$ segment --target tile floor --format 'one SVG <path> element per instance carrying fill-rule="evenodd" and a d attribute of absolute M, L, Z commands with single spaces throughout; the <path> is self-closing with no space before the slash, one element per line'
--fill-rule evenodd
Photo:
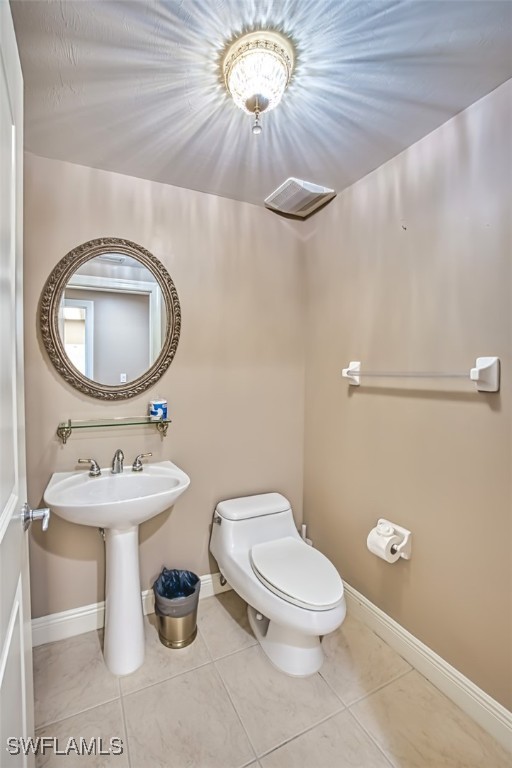
<path fill-rule="evenodd" d="M 146 618 L 147 642 L 145 665 L 127 678 L 116 678 L 105 669 L 101 651 L 101 633 L 94 632 L 34 649 L 35 694 L 37 736 L 59 737 L 59 746 L 71 739 L 102 737 L 105 745 L 112 736 L 121 738 L 125 748 L 122 756 L 60 756 L 48 753 L 38 757 L 37 767 L 74 766 L 130 768 L 354 768 L 511 768 L 511 757 L 496 742 L 357 619 L 348 617 L 340 630 L 324 639 L 326 660 L 320 673 L 307 679 L 293 679 L 272 668 L 249 630 L 244 604 L 233 591 L 200 601 L 197 640 L 183 650 L 167 650 L 158 640 L 154 615 Z"/>

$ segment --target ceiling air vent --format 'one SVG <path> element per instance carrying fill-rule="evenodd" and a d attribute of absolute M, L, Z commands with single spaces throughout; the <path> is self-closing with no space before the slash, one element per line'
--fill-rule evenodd
<path fill-rule="evenodd" d="M 306 218 L 319 208 L 335 197 L 336 193 L 334 190 L 292 177 L 290 177 L 279 187 L 265 199 L 265 205 L 276 212 L 301 218 Z"/>

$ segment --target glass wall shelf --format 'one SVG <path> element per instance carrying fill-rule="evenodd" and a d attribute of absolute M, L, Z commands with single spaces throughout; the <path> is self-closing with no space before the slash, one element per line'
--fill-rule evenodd
<path fill-rule="evenodd" d="M 151 419 L 148 415 L 143 417 L 116 417 L 108 419 L 74 420 L 69 420 L 58 425 L 57 434 L 64 445 L 71 435 L 73 430 L 80 429 L 89 429 L 111 427 L 127 426 L 150 425 L 155 426 L 162 436 L 166 436 L 171 419 L 161 419 L 157 420 Z"/>

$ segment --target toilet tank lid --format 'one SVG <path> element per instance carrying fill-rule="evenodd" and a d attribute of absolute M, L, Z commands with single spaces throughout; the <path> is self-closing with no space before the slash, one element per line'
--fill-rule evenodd
<path fill-rule="evenodd" d="M 222 518 L 235 521 L 248 519 L 265 515 L 273 514 L 290 510 L 290 502 L 282 495 L 276 492 L 249 496 L 226 500 L 218 503 L 216 511 Z"/>

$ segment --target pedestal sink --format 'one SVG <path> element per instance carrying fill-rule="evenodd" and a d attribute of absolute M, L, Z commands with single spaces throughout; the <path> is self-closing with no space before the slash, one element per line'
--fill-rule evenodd
<path fill-rule="evenodd" d="M 144 661 L 144 632 L 138 552 L 138 525 L 172 506 L 190 484 L 190 478 L 178 467 L 168 460 L 145 466 L 142 472 L 134 472 L 128 467 L 122 473 L 112 474 L 110 468 L 103 469 L 100 477 L 90 477 L 87 471 L 54 473 L 44 493 L 44 501 L 56 514 L 70 522 L 105 529 L 106 559 L 105 616 L 104 655 L 108 669 L 116 675 L 127 675 L 139 668 Z"/>

